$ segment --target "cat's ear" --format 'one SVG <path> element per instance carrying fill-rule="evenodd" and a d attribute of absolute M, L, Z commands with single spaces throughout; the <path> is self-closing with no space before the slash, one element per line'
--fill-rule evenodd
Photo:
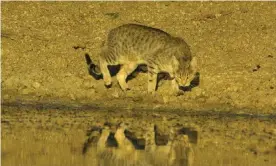
<path fill-rule="evenodd" d="M 195 72 L 197 72 L 198 68 L 198 64 L 197 59 L 196 57 L 193 57 L 190 63 L 191 67 L 191 69 Z"/>
<path fill-rule="evenodd" d="M 173 56 L 172 59 L 172 63 L 174 67 L 178 67 L 179 66 L 179 62 L 175 56 Z"/>

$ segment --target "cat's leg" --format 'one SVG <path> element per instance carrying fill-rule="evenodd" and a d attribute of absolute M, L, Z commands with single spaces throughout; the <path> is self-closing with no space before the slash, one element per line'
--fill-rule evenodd
<path fill-rule="evenodd" d="M 179 85 L 176 80 L 175 78 L 171 80 L 172 92 L 171 90 L 172 95 L 177 95 L 175 96 L 183 95 L 183 90 L 182 92 L 179 88 Z"/>
<path fill-rule="evenodd" d="M 104 85 L 108 88 L 110 88 L 112 84 L 112 80 L 111 75 L 108 68 L 109 63 L 111 63 L 106 60 L 111 59 L 107 57 L 111 57 L 109 56 L 109 52 L 107 48 L 102 48 L 100 58 L 99 57 L 100 65 L 100 70 L 102 74 L 104 82 Z"/>
<path fill-rule="evenodd" d="M 102 73 L 104 82 L 104 85 L 108 88 L 110 88 L 112 84 L 112 80 L 108 67 L 107 63 L 103 62 L 101 62 L 100 65 L 100 69 Z"/>
<path fill-rule="evenodd" d="M 108 68 L 108 64 L 104 61 L 106 60 L 100 60 L 100 69 L 102 73 L 104 82 L 104 85 L 108 88 L 110 88 L 112 84 L 112 79 Z"/>
<path fill-rule="evenodd" d="M 169 94 L 172 95 L 177 95 L 175 96 L 181 95 L 181 92 L 183 91 L 180 91 L 178 82 L 176 81 L 175 72 L 172 70 L 168 72 L 169 76 L 170 76 L 171 84 L 171 90 Z"/>
<path fill-rule="evenodd" d="M 97 151 L 100 152 L 104 151 L 106 147 L 106 143 L 110 133 L 110 128 L 107 126 L 105 126 L 102 130 L 101 136 L 100 137 L 97 143 Z"/>
<path fill-rule="evenodd" d="M 133 143 L 127 138 L 126 137 L 124 131 L 125 133 L 126 125 L 124 123 L 120 124 L 120 125 L 116 131 L 114 136 L 118 144 L 118 148 L 123 149 L 126 151 L 130 151 L 135 150 Z"/>
<path fill-rule="evenodd" d="M 175 134 L 176 135 L 174 130 L 172 127 L 169 132 L 169 136 L 167 146 L 172 146 L 172 144 L 175 138 Z"/>
<path fill-rule="evenodd" d="M 157 80 L 158 72 L 155 68 L 149 65 L 148 68 L 148 93 L 154 93 L 156 89 L 157 84 Z"/>
<path fill-rule="evenodd" d="M 129 88 L 126 82 L 126 80 L 128 76 L 129 75 L 136 69 L 138 65 L 136 64 L 138 63 L 131 63 L 127 64 L 121 65 L 120 71 L 117 74 L 117 79 L 122 90 L 124 91 L 129 90 Z"/>
<path fill-rule="evenodd" d="M 176 153 L 175 148 L 174 146 L 179 144 L 175 144 L 178 143 L 176 139 L 174 138 L 176 138 L 176 134 L 174 128 L 173 130 L 172 126 L 169 132 L 169 135 L 168 142 L 166 146 L 167 147 L 168 147 L 167 155 L 168 157 L 168 165 L 171 166 L 176 165 L 174 164 L 177 159 L 177 153 L 176 155 L 177 151 Z M 180 148 L 182 147 L 177 147 Z"/>
<path fill-rule="evenodd" d="M 183 148 L 184 149 L 185 147 L 185 152 L 182 156 L 184 159 L 187 166 L 192 166 L 193 164 L 195 155 L 193 149 L 192 145 L 190 143 L 188 135 L 181 135 L 179 139 L 177 140 L 181 141 Z"/>
<path fill-rule="evenodd" d="M 194 153 L 192 145 L 190 143 L 189 139 L 187 135 L 184 135 L 180 134 L 182 135 L 177 135 L 174 139 L 173 143 L 172 144 L 172 149 L 169 155 L 170 160 L 168 165 L 177 165 L 181 164 L 182 165 L 188 166 L 192 166 L 194 161 Z M 175 163 L 179 163 L 179 164 L 175 164 Z"/>
<path fill-rule="evenodd" d="M 91 147 L 91 146 L 96 144 L 98 143 L 98 139 L 100 135 L 100 132 L 96 130 L 94 131 L 93 131 L 89 134 L 88 138 L 84 144 L 83 149 L 83 154 L 86 154 Z"/>
<path fill-rule="evenodd" d="M 150 126 L 146 133 L 145 134 L 145 151 L 150 152 L 154 151 L 156 149 L 155 136 L 155 128 L 154 124 L 150 124 Z"/>

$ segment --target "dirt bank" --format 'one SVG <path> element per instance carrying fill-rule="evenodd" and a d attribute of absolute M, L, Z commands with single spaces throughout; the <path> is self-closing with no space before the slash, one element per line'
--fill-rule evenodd
<path fill-rule="evenodd" d="M 135 107 L 142 105 L 149 108 L 157 108 L 164 107 L 201 110 L 208 108 L 229 107 L 262 113 L 275 113 L 276 103 L 276 26 L 276 3 L 270 2 L 125 2 L 2 2 L 2 16 L 2 101 L 9 102 L 21 100 L 45 101 L 50 99 L 70 103 L 94 103 L 99 102 L 113 105 Z M 146 73 L 140 73 L 133 79 L 128 82 L 133 89 L 124 95 L 116 83 L 111 89 L 105 89 L 102 80 L 95 80 L 88 73 L 84 56 L 85 51 L 89 53 L 93 59 L 97 59 L 101 45 L 110 29 L 125 23 L 139 23 L 159 28 L 176 36 L 183 37 L 191 47 L 193 53 L 199 60 L 200 84 L 182 96 L 174 97 L 165 95 L 170 88 L 169 81 L 162 81 L 156 97 L 146 95 L 147 81 Z"/>

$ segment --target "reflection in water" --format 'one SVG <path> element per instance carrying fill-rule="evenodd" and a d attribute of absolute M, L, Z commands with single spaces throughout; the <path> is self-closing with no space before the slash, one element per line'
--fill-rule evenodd
<path fill-rule="evenodd" d="M 42 105 L 34 105 L 39 107 L 22 106 L 22 104 L 15 106 L 2 106 L 1 125 L 1 164 L 7 166 L 29 166 L 38 165 L 69 166 L 130 165 L 169 165 L 171 161 L 185 165 L 190 165 L 193 161 L 193 166 L 276 166 L 276 115 L 246 114 L 234 114 L 234 111 L 227 112 L 223 111 L 188 112 L 173 110 L 164 111 L 148 110 L 119 110 L 112 111 L 87 109 L 89 110 L 67 109 L 63 110 L 59 109 L 54 109 L 56 105 L 50 107 L 46 109 L 40 109 Z M 125 126 L 117 127 L 120 122 L 131 125 Z M 99 139 L 106 139 L 105 143 Z M 155 124 L 150 126 L 149 122 Z M 120 145 L 120 140 L 124 143 Z M 152 146 L 149 141 L 153 142 Z M 171 135 L 169 134 L 172 128 Z M 101 149 L 96 146 L 102 147 Z"/>
<path fill-rule="evenodd" d="M 116 133 L 112 133 L 109 126 L 105 126 L 101 129 L 99 128 L 95 128 L 91 132 L 87 141 L 85 142 L 83 150 L 84 155 L 95 158 L 95 161 L 93 165 L 102 166 L 157 166 L 191 166 L 193 162 L 194 158 L 194 153 L 191 145 L 189 139 L 188 135 L 183 134 L 183 128 L 180 134 L 176 132 L 171 128 L 166 145 L 156 145 L 156 126 L 152 124 L 148 126 L 146 131 L 144 134 L 144 148 L 140 149 L 141 146 L 137 145 L 137 142 L 135 143 L 125 135 L 127 127 L 125 124 L 121 123 L 115 132 Z"/>

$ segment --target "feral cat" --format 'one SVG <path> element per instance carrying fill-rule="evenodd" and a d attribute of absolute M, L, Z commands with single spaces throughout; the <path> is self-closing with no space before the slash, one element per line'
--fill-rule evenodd
<path fill-rule="evenodd" d="M 161 146 L 157 146 L 155 143 L 155 136 L 154 125 L 149 129 L 145 135 L 145 150 L 136 150 L 132 142 L 124 135 L 126 126 L 122 125 L 116 130 L 114 137 L 119 147 L 107 147 L 107 141 L 110 134 L 110 129 L 106 126 L 102 131 L 101 136 L 100 136 L 96 145 L 97 147 L 96 154 L 97 152 L 97 166 L 107 166 L 111 165 L 118 166 L 191 166 L 193 161 L 194 157 L 193 151 L 189 143 L 188 136 L 186 135 L 180 135 L 175 137 L 173 132 L 170 133 L 169 139 L 167 145 Z"/>
<path fill-rule="evenodd" d="M 110 87 L 112 83 L 110 74 L 107 65 L 120 65 L 120 69 L 117 75 L 117 79 L 122 90 L 128 90 L 129 88 L 126 82 L 127 76 L 131 74 L 136 69 L 138 65 L 146 64 L 148 69 L 148 92 L 151 93 L 156 90 L 157 82 L 157 74 L 164 72 L 169 74 L 172 80 L 173 92 L 179 92 L 179 86 L 188 86 L 194 77 L 195 73 L 196 58 L 192 57 L 189 46 L 182 38 L 174 37 L 167 33 L 161 30 L 137 24 L 126 24 L 113 29 L 109 32 L 107 40 L 102 48 L 99 60 L 99 67 L 93 64 L 90 64 L 94 74 L 102 74 L 105 86 Z"/>

